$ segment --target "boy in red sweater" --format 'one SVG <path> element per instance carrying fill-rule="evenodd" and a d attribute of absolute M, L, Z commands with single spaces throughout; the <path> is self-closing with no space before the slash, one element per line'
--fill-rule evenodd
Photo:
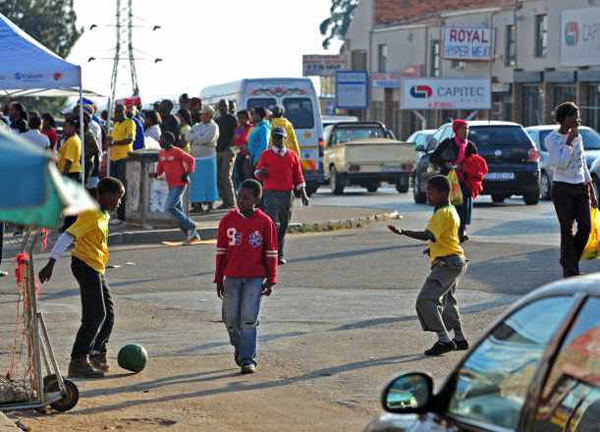
<path fill-rule="evenodd" d="M 164 132 L 161 137 L 159 142 L 162 149 L 159 154 L 157 167 L 155 173 L 149 173 L 150 177 L 156 178 L 164 174 L 169 188 L 169 193 L 165 207 L 165 211 L 170 213 L 176 221 L 180 227 L 186 234 L 186 242 L 189 243 L 200 240 L 195 224 L 183 211 L 181 200 L 189 182 L 189 173 L 194 172 L 195 164 L 195 159 L 181 149 L 174 146 L 175 140 L 174 134 L 170 132 Z"/>
<path fill-rule="evenodd" d="M 283 250 L 287 229 L 292 216 L 292 211 L 294 196 L 294 190 L 298 191 L 304 205 L 309 206 L 309 199 L 305 190 L 305 183 L 300 160 L 294 151 L 289 151 L 284 145 L 284 141 L 287 136 L 285 129 L 277 127 L 272 130 L 272 147 L 262 153 L 256 168 L 255 175 L 259 180 L 263 181 L 263 186 L 265 190 L 264 207 L 266 212 L 278 226 L 279 252 L 278 262 L 282 265 L 286 263 Z"/>
<path fill-rule="evenodd" d="M 256 207 L 262 198 L 262 187 L 256 180 L 248 179 L 242 183 L 237 198 L 238 208 L 231 211 L 221 219 L 218 230 L 215 280 L 218 298 L 223 299 L 223 318 L 229 334 L 230 342 L 235 349 L 234 357 L 243 375 L 256 372 L 257 327 L 259 322 L 261 295 L 270 296 L 277 281 L 277 235 L 275 225 L 269 217 Z"/>

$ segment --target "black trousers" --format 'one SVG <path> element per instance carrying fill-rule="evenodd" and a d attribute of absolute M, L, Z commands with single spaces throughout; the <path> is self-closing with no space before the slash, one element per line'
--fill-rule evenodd
<path fill-rule="evenodd" d="M 292 217 L 293 204 L 294 200 L 294 194 L 293 190 L 285 191 L 265 190 L 263 201 L 265 212 L 273 221 L 276 224 L 278 233 L 278 249 L 279 257 L 284 257 L 284 252 L 285 236 Z"/>
<path fill-rule="evenodd" d="M 107 346 L 114 324 L 114 305 L 109 287 L 103 274 L 98 272 L 79 259 L 74 257 L 71 264 L 72 272 L 79 284 L 80 290 L 82 309 L 81 325 L 78 331 L 71 354 L 72 358 L 83 357 L 92 353 L 92 351 L 103 353 L 107 351 Z"/>
<path fill-rule="evenodd" d="M 572 184 L 560 182 L 554 182 L 552 186 L 552 198 L 560 225 L 561 233 L 561 254 L 560 263 L 563 268 L 563 277 L 579 276 L 579 262 L 583 251 L 588 240 L 591 228 L 590 209 L 590 203 L 587 186 L 586 184 Z M 577 231 L 574 235 L 574 222 L 577 221 Z"/>
<path fill-rule="evenodd" d="M 123 159 L 118 161 L 110 161 L 110 176 L 116 178 L 122 182 L 124 186 L 127 192 L 126 166 L 126 161 L 127 160 Z M 126 216 L 126 201 L 127 193 L 121 198 L 121 203 L 117 210 L 117 216 L 119 220 L 124 221 Z"/>

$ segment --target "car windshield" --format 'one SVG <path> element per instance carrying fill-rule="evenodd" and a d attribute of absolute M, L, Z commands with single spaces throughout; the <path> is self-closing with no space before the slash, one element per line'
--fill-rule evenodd
<path fill-rule="evenodd" d="M 386 136 L 385 130 L 379 126 L 375 126 L 347 127 L 337 127 L 334 132 L 334 142 L 338 144 L 347 143 L 345 142 L 377 138 L 385 138 Z"/>
<path fill-rule="evenodd" d="M 285 116 L 293 125 L 295 129 L 312 129 L 314 126 L 314 121 L 313 106 L 311 100 L 308 98 L 286 98 L 283 102 L 285 110 Z"/>
<path fill-rule="evenodd" d="M 266 109 L 269 109 L 277 104 L 276 100 L 272 98 L 252 98 L 247 101 L 247 109 L 252 109 L 262 107 Z"/>
<path fill-rule="evenodd" d="M 533 142 L 523 128 L 519 126 L 475 126 L 470 128 L 469 139 L 479 147 L 492 146 L 524 146 L 531 147 Z"/>

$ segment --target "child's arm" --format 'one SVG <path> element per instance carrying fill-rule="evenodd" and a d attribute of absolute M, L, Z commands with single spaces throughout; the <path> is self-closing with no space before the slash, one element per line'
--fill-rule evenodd
<path fill-rule="evenodd" d="M 224 294 L 224 275 L 227 259 L 227 244 L 228 246 L 227 230 L 225 222 L 225 219 L 222 219 L 219 225 L 217 237 L 216 266 L 214 283 L 217 285 L 217 294 L 218 298 L 222 299 Z"/>
<path fill-rule="evenodd" d="M 60 256 L 74 241 L 74 238 L 71 234 L 64 232 L 58 239 L 51 252 L 51 255 L 49 260 L 45 267 L 39 272 L 39 279 L 42 284 L 50 280 L 52 276 L 54 267 L 56 261 Z"/>
<path fill-rule="evenodd" d="M 388 229 L 395 234 L 399 235 L 403 235 L 416 240 L 425 241 L 436 241 L 435 237 L 432 232 L 428 230 L 422 231 L 411 231 L 400 229 L 392 225 L 388 225 Z"/>
<path fill-rule="evenodd" d="M 264 230 L 264 247 L 265 259 L 267 266 L 267 278 L 263 285 L 263 290 L 261 294 L 266 296 L 270 296 L 274 286 L 277 282 L 278 256 L 278 247 L 277 230 L 275 224 L 269 219 L 266 224 L 266 228 Z"/>

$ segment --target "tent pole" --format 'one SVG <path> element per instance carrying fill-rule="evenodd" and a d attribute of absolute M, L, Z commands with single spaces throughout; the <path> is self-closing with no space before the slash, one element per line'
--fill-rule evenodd
<path fill-rule="evenodd" d="M 84 189 L 86 185 L 85 182 L 85 148 L 84 127 L 83 104 L 83 97 L 82 74 L 82 68 L 80 65 L 79 70 L 80 79 L 79 94 L 79 113 L 80 131 L 80 135 L 82 146 L 82 150 L 81 154 L 83 163 L 82 164 L 82 179 L 81 179 Z"/>

